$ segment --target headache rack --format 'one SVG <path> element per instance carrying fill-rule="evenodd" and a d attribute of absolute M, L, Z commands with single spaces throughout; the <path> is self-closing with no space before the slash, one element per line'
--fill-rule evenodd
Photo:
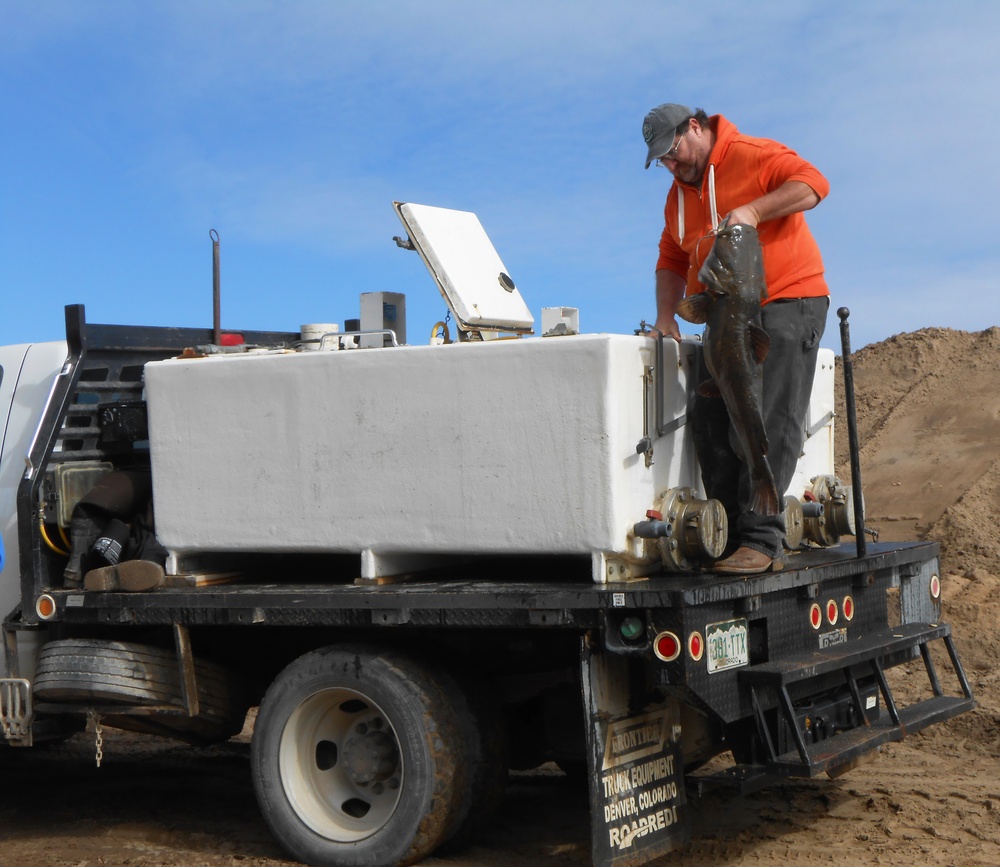
<path fill-rule="evenodd" d="M 51 518 L 47 511 L 54 506 L 54 495 L 46 488 L 56 467 L 96 462 L 118 468 L 145 468 L 150 464 L 144 427 L 143 368 L 147 362 L 174 357 L 189 347 L 204 346 L 213 343 L 213 329 L 87 324 L 83 305 L 68 305 L 65 310 L 67 359 L 60 374 L 56 377 L 35 436 L 26 455 L 27 469 L 17 494 L 22 599 L 34 600 L 43 589 L 60 587 L 64 560 L 46 543 L 44 522 Z M 298 333 L 239 331 L 246 345 L 283 346 L 298 340 Z M 35 622 L 34 611 L 15 611 L 5 622 Z"/>

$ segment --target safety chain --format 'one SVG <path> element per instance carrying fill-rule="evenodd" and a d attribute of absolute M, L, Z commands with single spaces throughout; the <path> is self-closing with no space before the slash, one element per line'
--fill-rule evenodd
<path fill-rule="evenodd" d="M 87 715 L 88 723 L 88 729 L 92 723 L 95 736 L 95 755 L 96 767 L 100 768 L 103 757 L 103 731 L 100 719 L 100 714 L 95 710 L 89 710 Z"/>

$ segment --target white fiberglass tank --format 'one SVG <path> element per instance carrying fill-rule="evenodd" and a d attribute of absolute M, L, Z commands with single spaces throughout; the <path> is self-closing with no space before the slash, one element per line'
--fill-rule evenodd
<path fill-rule="evenodd" d="M 264 353 L 167 360 L 145 366 L 157 537 L 175 557 L 209 551 L 283 551 L 360 553 L 366 577 L 418 569 L 417 557 L 430 554 L 590 554 L 599 579 L 606 554 L 628 551 L 628 531 L 652 506 L 656 495 L 674 486 L 700 487 L 686 424 L 653 441 L 653 464 L 635 450 L 653 417 L 655 397 L 643 377 L 654 364 L 653 338 L 603 334 L 335 352 Z M 687 374 L 694 345 L 664 341 L 667 381 L 661 383 L 664 419 L 683 419 L 687 401 Z"/>

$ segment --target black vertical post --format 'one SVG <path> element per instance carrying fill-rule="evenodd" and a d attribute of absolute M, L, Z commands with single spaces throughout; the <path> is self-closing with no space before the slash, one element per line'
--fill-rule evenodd
<path fill-rule="evenodd" d="M 836 311 L 840 319 L 845 395 L 849 440 L 849 448 L 852 478 L 853 504 L 856 538 L 857 554 L 860 559 L 866 555 L 866 545 L 862 488 L 853 373 L 848 319 L 850 314 L 849 308 L 841 307 Z"/>
<path fill-rule="evenodd" d="M 211 229 L 209 234 L 213 244 L 213 343 L 219 346 L 221 338 L 221 296 L 220 273 L 220 235 L 215 229 Z"/>

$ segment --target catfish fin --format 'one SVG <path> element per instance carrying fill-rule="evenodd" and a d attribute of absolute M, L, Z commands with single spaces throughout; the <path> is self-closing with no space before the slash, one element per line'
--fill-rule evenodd
<path fill-rule="evenodd" d="M 773 480 L 766 478 L 761 478 L 753 481 L 749 505 L 749 509 L 756 514 L 769 516 L 778 515 L 780 512 L 777 492 Z"/>
<path fill-rule="evenodd" d="M 770 346 L 770 340 L 769 336 L 760 325 L 750 324 L 749 329 L 749 334 L 752 350 L 757 363 L 762 364 L 765 360 L 769 352 Z"/>
<path fill-rule="evenodd" d="M 707 321 L 713 298 L 706 292 L 701 292 L 684 298 L 678 303 L 676 311 L 683 319 L 694 324 L 703 324 Z"/>
<path fill-rule="evenodd" d="M 697 388 L 697 392 L 700 396 L 708 398 L 720 398 L 722 395 L 717 383 L 712 379 L 707 379 L 700 383 Z"/>

